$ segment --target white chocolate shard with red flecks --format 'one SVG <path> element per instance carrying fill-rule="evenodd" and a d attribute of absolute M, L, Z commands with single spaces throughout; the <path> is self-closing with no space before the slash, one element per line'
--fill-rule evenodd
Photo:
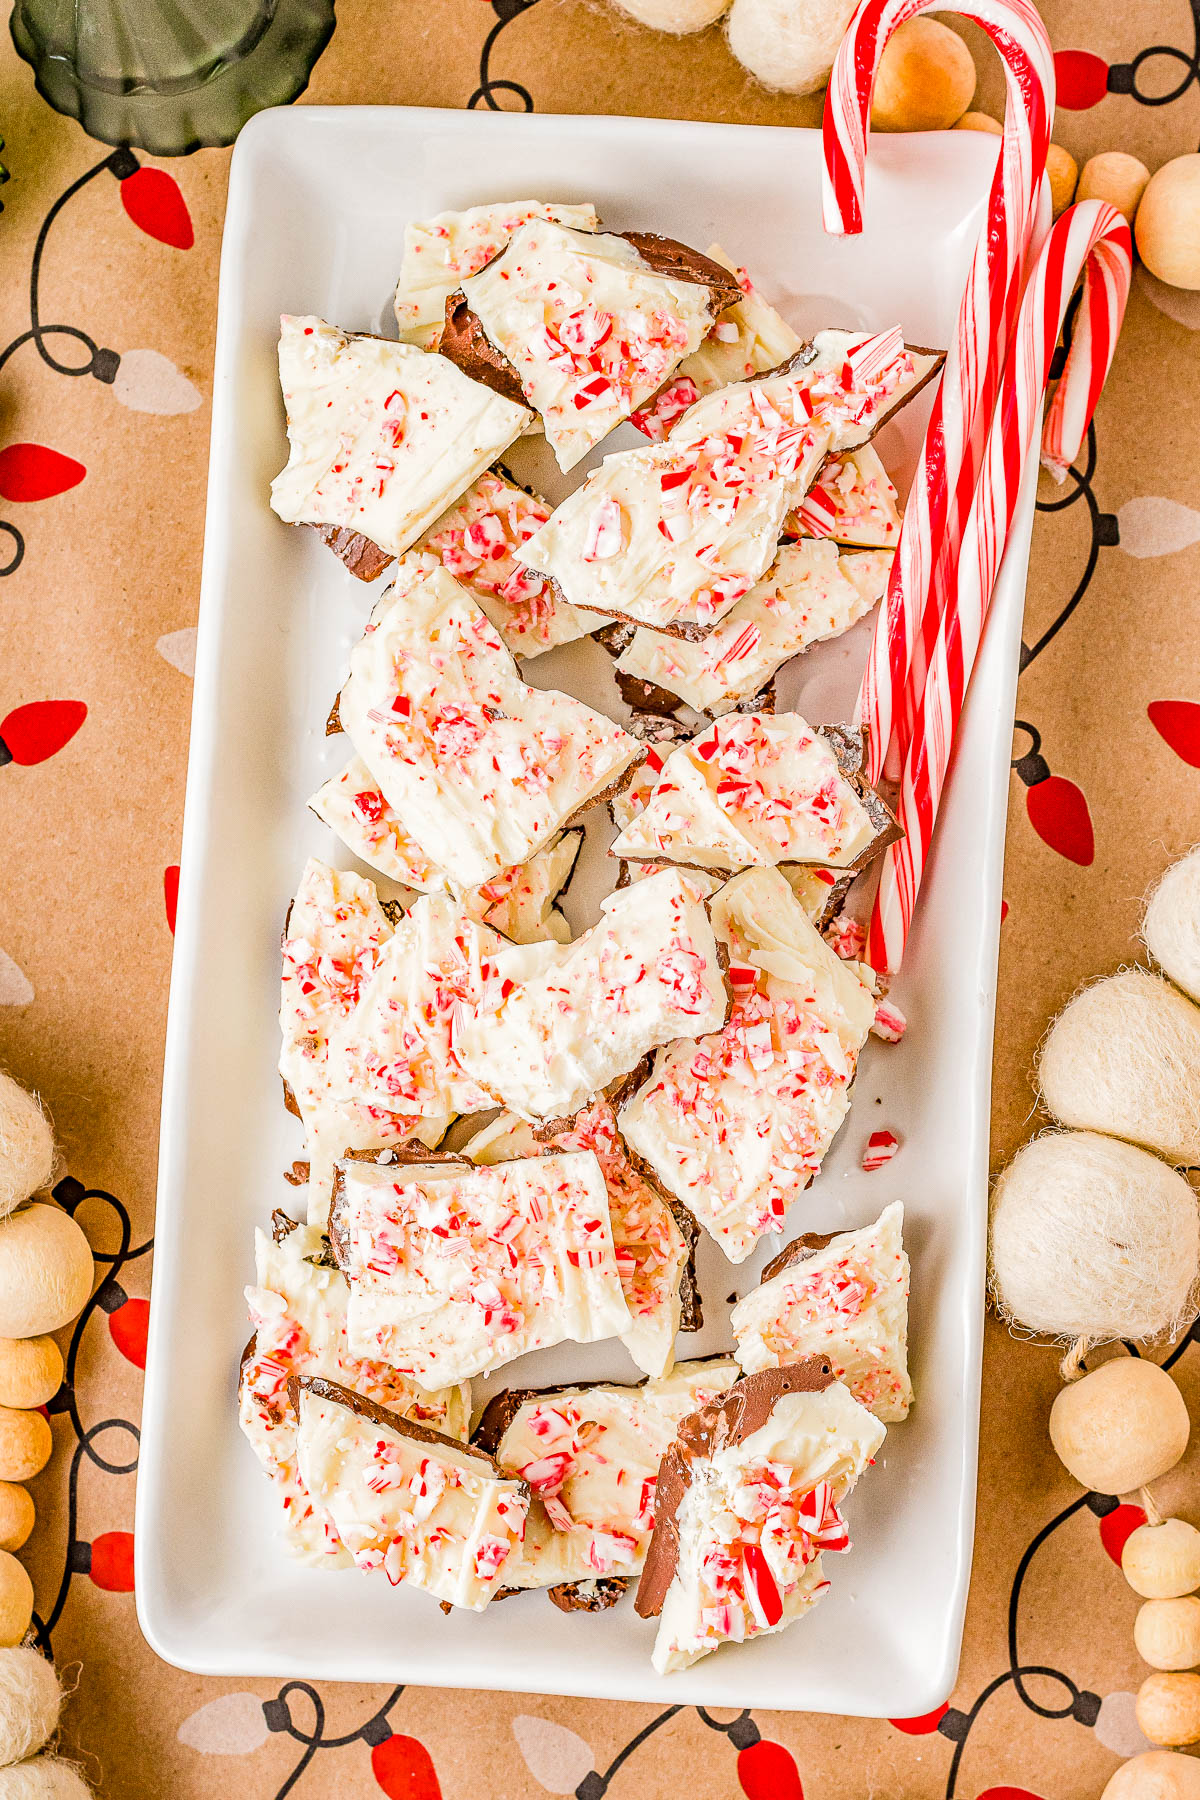
<path fill-rule="evenodd" d="M 690 378 L 695 385 L 697 397 L 780 367 L 803 348 L 803 340 L 763 297 L 744 268 L 737 266 L 717 244 L 710 245 L 706 254 L 734 274 L 743 297 L 720 314 L 715 326 L 698 350 L 680 365 L 676 376 Z"/>
<path fill-rule="evenodd" d="M 524 1484 L 500 1475 L 490 1458 L 432 1435 L 415 1436 L 341 1401 L 340 1389 L 312 1391 L 300 1384 L 297 1456 L 301 1475 L 315 1502 L 327 1509 L 334 1527 L 360 1571 L 384 1573 L 394 1586 L 402 1582 L 425 1591 L 442 1602 L 481 1612 L 503 1583 L 505 1569 L 520 1547 L 530 1498 Z"/>
<path fill-rule="evenodd" d="M 640 626 L 616 663 L 618 671 L 663 687 L 699 712 L 718 717 L 761 690 L 784 663 L 816 643 L 841 635 L 876 604 L 887 589 L 892 553 L 877 551 L 842 554 L 833 542 L 807 541 L 782 546 L 770 570 L 710 633 L 695 642 Z"/>
<path fill-rule="evenodd" d="M 534 218 L 517 228 L 505 250 L 477 274 L 462 281 L 462 292 L 493 347 L 501 352 L 515 371 L 526 399 L 540 416 L 561 470 L 569 470 L 660 387 L 681 361 L 699 347 L 712 325 L 711 293 L 706 283 L 659 274 L 625 237 L 581 231 Z"/>
<path fill-rule="evenodd" d="M 507 649 L 516 657 L 531 659 L 559 645 L 587 636 L 603 624 L 594 613 L 581 614 L 559 598 L 546 578 L 518 563 L 514 552 L 550 518 L 551 506 L 495 471 L 487 471 L 430 529 L 416 546 L 437 556 L 444 568 L 472 594 L 497 629 Z"/>
<path fill-rule="evenodd" d="M 330 1045 L 356 1009 L 394 932 L 392 924 L 380 907 L 374 884 L 368 879 L 310 858 L 292 903 L 283 939 L 280 1019 L 282 1042 L 279 1070 L 294 1098 L 301 1119 L 310 1168 L 308 1192 L 311 1221 L 322 1225 L 327 1217 L 334 1163 L 347 1149 L 384 1146 L 404 1141 L 423 1126 L 420 1112 L 397 1109 L 386 1121 L 355 1114 L 337 1099 L 330 1080 Z M 435 1143 L 449 1123 L 449 1113 L 436 1126 Z"/>
<path fill-rule="evenodd" d="M 625 860 L 662 860 L 726 871 L 798 861 L 845 869 L 855 866 L 880 838 L 883 826 L 864 802 L 864 791 L 844 773 L 829 740 L 796 713 L 730 713 L 724 715 L 668 755 L 650 797 L 614 840 L 609 854 Z"/>
<path fill-rule="evenodd" d="M 620 1133 L 668 1192 L 684 1203 L 734 1264 L 747 1258 L 765 1235 L 782 1231 L 788 1210 L 816 1173 L 848 1110 L 858 1054 L 875 1017 L 874 987 L 828 949 L 777 870 L 756 869 L 735 877 L 711 901 L 714 929 L 729 952 L 733 1005 L 728 1022 L 716 1033 L 681 1040 L 657 1052 L 649 1077 L 619 1113 Z"/>
<path fill-rule="evenodd" d="M 671 1369 L 681 1318 L 681 1283 L 689 1265 L 689 1247 L 665 1199 L 632 1164 L 621 1139 L 611 1103 L 603 1096 L 565 1125 L 540 1141 L 526 1122 L 504 1112 L 465 1145 L 462 1153 L 480 1165 L 556 1151 L 593 1151 L 600 1164 L 607 1188 L 615 1259 L 632 1324 L 620 1337 L 637 1366 L 651 1377 L 661 1377 Z"/>
<path fill-rule="evenodd" d="M 506 1572 L 506 1586 L 538 1589 L 560 1583 L 635 1576 L 640 1570 L 652 1528 L 655 1482 L 660 1462 L 683 1416 L 722 1394 L 739 1377 L 738 1365 L 728 1358 L 676 1364 L 670 1374 L 632 1388 L 609 1384 L 532 1396 L 517 1408 L 493 1451 L 500 1468 L 528 1483 L 533 1495 L 522 1548 Z"/>
<path fill-rule="evenodd" d="M 442 1434 L 466 1441 L 472 1405 L 467 1385 L 428 1391 L 384 1363 L 364 1360 L 349 1353 L 345 1332 L 347 1283 L 329 1257 L 329 1246 L 318 1226 L 300 1224 L 272 1235 L 255 1230 L 256 1284 L 244 1290 L 255 1335 L 242 1363 L 239 1384 L 239 1424 L 271 1480 L 283 1513 L 282 1536 L 286 1547 L 301 1560 L 323 1567 L 340 1567 L 350 1562 L 324 1507 L 315 1507 L 300 1477 L 296 1459 L 296 1415 L 287 1391 L 292 1376 L 321 1375 Z"/>
<path fill-rule="evenodd" d="M 602 903 L 599 923 L 571 944 L 506 948 L 489 959 L 494 971 L 482 1004 L 460 1024 L 455 1043 L 463 1067 L 511 1111 L 532 1120 L 570 1118 L 652 1049 L 682 1035 L 714 1030 L 726 1019 L 729 1003 L 715 939 L 701 893 L 678 870 L 665 870 L 645 882 L 610 894 Z"/>
<path fill-rule="evenodd" d="M 522 549 L 519 560 L 554 579 L 567 602 L 658 629 L 694 636 L 714 627 L 766 572 L 776 554 L 786 515 L 804 497 L 828 451 L 861 444 L 937 368 L 938 358 L 905 349 L 898 332 L 864 335 L 824 331 L 780 373 L 724 388 L 695 402 L 660 444 L 608 456 Z"/>
<path fill-rule="evenodd" d="M 621 1334 L 631 1325 L 614 1254 L 606 1185 L 596 1157 L 588 1152 L 529 1158 L 478 1168 L 459 1162 L 391 1167 L 351 1162 L 342 1165 L 331 1221 L 331 1242 L 350 1285 L 347 1338 L 355 1353 L 383 1358 L 425 1385 L 445 1386 L 501 1366 L 526 1352 L 564 1342 L 587 1343 Z"/>
<path fill-rule="evenodd" d="M 403 259 L 393 304 L 401 339 L 429 349 L 436 345 L 444 322 L 446 301 L 464 279 L 477 273 L 507 245 L 517 228 L 532 218 L 549 219 L 580 230 L 595 231 L 600 225 L 593 205 L 521 200 L 485 204 L 458 211 L 446 211 L 426 220 L 410 222 L 405 228 Z"/>
<path fill-rule="evenodd" d="M 735 1306 L 729 1318 L 742 1368 L 747 1372 L 793 1362 L 812 1355 L 824 1355 L 857 1401 L 887 1424 L 906 1418 L 913 1396 L 907 1361 L 907 1339 L 910 1268 L 902 1240 L 903 1206 L 896 1201 L 871 1225 L 811 1240 L 802 1238 L 781 1253 L 759 1284 Z"/>
<path fill-rule="evenodd" d="M 811 1608 L 828 1589 L 821 1557 L 850 1549 L 849 1535 L 839 1507 L 882 1445 L 886 1429 L 836 1381 L 819 1392 L 784 1392 L 757 1430 L 691 1461 L 674 1520 L 679 1542 L 674 1574 L 663 1601 L 652 1661 L 660 1675 L 686 1668 L 719 1647 L 782 1630 Z"/>
<path fill-rule="evenodd" d="M 846 546 L 893 551 L 898 544 L 902 520 L 896 491 L 874 447 L 869 444 L 828 457 L 803 501 L 789 514 L 784 527 L 786 535 L 801 538 L 829 539 Z"/>
<path fill-rule="evenodd" d="M 357 1127 L 357 1139 L 348 1139 L 346 1147 L 373 1147 L 368 1134 L 373 1125 L 381 1134 L 374 1142 L 382 1147 L 402 1141 L 391 1122 L 419 1120 L 428 1128 L 406 1133 L 436 1144 L 455 1114 L 487 1111 L 495 1102 L 460 1063 L 455 1046 L 456 1023 L 461 1012 L 478 1004 L 487 987 L 493 955 L 503 942 L 497 933 L 473 919 L 461 902 L 446 894 L 420 895 L 400 921 L 360 993 L 358 1004 L 330 1042 L 328 1069 L 329 1090 Z"/>
<path fill-rule="evenodd" d="M 309 806 L 357 857 L 404 888 L 417 892 L 445 892 L 450 885 L 445 872 L 430 861 L 409 834 L 361 759 L 355 755 L 338 775 L 330 778 L 309 801 Z M 570 939 L 569 925 L 554 904 L 576 861 L 583 832 L 575 830 L 554 837 L 526 862 L 504 870 L 482 886 L 467 890 L 461 898 L 467 914 L 519 944 L 552 937 L 561 942 Z"/>
<path fill-rule="evenodd" d="M 495 628 L 468 593 L 430 556 L 403 558 L 392 587 L 383 595 L 352 657 L 339 703 L 341 725 L 410 835 L 458 888 L 471 888 L 528 859 L 586 807 L 617 782 L 641 751 L 636 739 L 607 717 L 563 692 L 526 686 Z"/>
<path fill-rule="evenodd" d="M 529 411 L 467 377 L 448 359 L 405 344 L 345 332 L 314 316 L 282 317 L 278 366 L 287 418 L 289 460 L 271 485 L 271 507 L 284 522 L 332 526 L 363 535 L 390 555 L 399 556 L 510 445 L 530 421 Z"/>

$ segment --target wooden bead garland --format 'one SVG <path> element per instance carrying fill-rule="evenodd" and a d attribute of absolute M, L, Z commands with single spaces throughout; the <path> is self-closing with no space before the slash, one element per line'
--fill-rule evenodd
<path fill-rule="evenodd" d="M 1139 1610 L 1134 1625 L 1135 1646 L 1141 1659 L 1156 1670 L 1188 1670 L 1200 1665 L 1200 1599 L 1192 1594 L 1183 1597 L 1147 1600 Z"/>
<path fill-rule="evenodd" d="M 1135 227 L 1137 249 L 1150 272 L 1168 284 L 1187 289 L 1200 288 L 1200 154 L 1190 153 L 1167 163 L 1152 175 L 1138 206 Z"/>
<path fill-rule="evenodd" d="M 1125 1542 L 1122 1553 L 1122 1572 L 1133 1591 L 1146 1599 L 1169 1600 L 1192 1594 L 1200 1585 L 1200 1531 L 1182 1519 L 1172 1518 L 1138 1527 Z"/>
<path fill-rule="evenodd" d="M 949 27 L 923 14 L 905 21 L 893 33 L 880 58 L 871 104 L 871 124 L 874 129 L 891 132 L 950 129 L 968 110 L 975 93 L 976 73 L 973 59 L 963 40 Z"/>
<path fill-rule="evenodd" d="M 1170 1747 L 1200 1743 L 1200 1675 L 1180 1672 L 1156 1672 L 1146 1678 L 1136 1696 L 1135 1715 L 1139 1727 L 1151 1742 Z"/>
<path fill-rule="evenodd" d="M 1074 1478 L 1091 1491 L 1120 1495 L 1138 1490 L 1168 1472 L 1184 1455 L 1190 1434 L 1190 1419 L 1179 1388 L 1159 1366 L 1139 1357 L 1116 1357 L 1060 1391 L 1051 1409 L 1049 1431 L 1056 1453 Z"/>

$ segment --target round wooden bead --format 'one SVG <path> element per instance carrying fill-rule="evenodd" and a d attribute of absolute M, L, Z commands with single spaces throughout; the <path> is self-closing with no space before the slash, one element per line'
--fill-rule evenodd
<path fill-rule="evenodd" d="M 1141 1658 L 1153 1668 L 1166 1671 L 1188 1670 L 1200 1664 L 1200 1598 L 1188 1597 L 1147 1600 L 1138 1611 L 1134 1627 L 1135 1646 Z"/>
<path fill-rule="evenodd" d="M 0 1550 L 11 1552 L 18 1550 L 29 1538 L 36 1520 L 35 1502 L 25 1487 L 6 1481 L 0 1481 Z"/>
<path fill-rule="evenodd" d="M 53 1338 L 43 1336 L 27 1339 L 0 1339 L 0 1407 L 31 1408 L 43 1406 L 56 1394 L 62 1382 L 64 1367 L 61 1351 Z"/>
<path fill-rule="evenodd" d="M 1138 206 L 1135 227 L 1137 249 L 1149 271 L 1167 284 L 1187 289 L 1200 289 L 1200 154 L 1189 153 L 1166 164 L 1152 175 Z"/>
<path fill-rule="evenodd" d="M 1200 1760 L 1171 1751 L 1158 1750 L 1141 1753 L 1123 1765 L 1114 1773 L 1103 1791 L 1101 1800 L 1200 1800 Z"/>
<path fill-rule="evenodd" d="M 32 1615 L 34 1596 L 30 1578 L 21 1563 L 13 1555 L 0 1551 L 0 1647 L 9 1647 L 20 1643 L 29 1627 Z"/>
<path fill-rule="evenodd" d="M 1051 143 L 1047 151 L 1046 172 L 1049 182 L 1053 218 L 1057 219 L 1072 202 L 1075 195 L 1078 176 L 1078 167 L 1073 157 L 1061 146 Z"/>
<path fill-rule="evenodd" d="M 1190 1420 L 1181 1393 L 1169 1375 L 1154 1363 L 1138 1357 L 1115 1357 L 1062 1390 L 1052 1406 L 1049 1423 L 1050 1438 L 1057 1454 L 1073 1477 L 1089 1490 L 1109 1494 L 1126 1494 L 1167 1473 L 1183 1456 L 1190 1433 Z"/>
<path fill-rule="evenodd" d="M 1170 1599 L 1191 1594 L 1200 1586 L 1200 1531 L 1182 1519 L 1167 1519 L 1158 1524 L 1145 1524 L 1131 1533 L 1122 1550 L 1122 1569 L 1129 1584 L 1137 1594 L 1147 1599 Z"/>
<path fill-rule="evenodd" d="M 1150 179 L 1150 171 L 1138 159 L 1124 152 L 1111 151 L 1098 154 L 1087 161 L 1080 174 L 1076 190 L 1076 200 L 1094 199 L 1107 202 L 1117 207 L 1131 226 L 1143 193 Z"/>
<path fill-rule="evenodd" d="M 15 1338 L 37 1337 L 59 1329 L 77 1317 L 90 1293 L 95 1268 L 87 1237 L 71 1216 L 56 1205 L 33 1203 L 0 1220 L 0 1336 Z"/>
<path fill-rule="evenodd" d="M 0 1406 L 0 1481 L 23 1482 L 40 1472 L 49 1460 L 53 1446 L 51 1429 L 44 1415 L 37 1411 L 24 1411 Z"/>
<path fill-rule="evenodd" d="M 1152 1743 L 1169 1746 L 1189 1745 L 1200 1741 L 1200 1675 L 1191 1673 L 1163 1672 L 1153 1674 L 1146 1678 L 1136 1696 L 1135 1715 L 1138 1726 Z"/>
<path fill-rule="evenodd" d="M 919 16 L 902 23 L 892 35 L 880 58 L 871 105 L 871 125 L 877 130 L 900 132 L 949 129 L 968 110 L 975 91 L 976 73 L 973 59 L 963 40 L 947 26 L 927 16 Z"/>
<path fill-rule="evenodd" d="M 971 130 L 998 136 L 1003 136 L 1003 126 L 989 115 L 975 111 L 969 111 L 956 121 L 952 128 L 956 130 Z"/>

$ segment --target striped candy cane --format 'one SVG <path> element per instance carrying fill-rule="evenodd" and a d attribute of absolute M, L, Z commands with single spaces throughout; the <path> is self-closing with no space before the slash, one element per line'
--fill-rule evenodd
<path fill-rule="evenodd" d="M 1053 227 L 1036 262 L 1020 309 L 1012 350 L 962 538 L 947 568 L 955 599 L 941 615 L 913 738 L 906 757 L 897 811 L 907 836 L 886 853 L 868 941 L 867 957 L 877 969 L 895 970 L 903 952 L 928 852 L 957 726 L 1041 409 L 1054 350 L 1076 282 L 1085 270 L 1084 289 L 1071 347 L 1045 426 L 1042 458 L 1059 480 L 1080 448 L 1111 363 L 1128 296 L 1132 269 L 1131 236 L 1121 213 L 1106 203 L 1087 201 L 1071 208 Z"/>
<path fill-rule="evenodd" d="M 824 224 L 832 234 L 860 232 L 871 97 L 880 55 L 896 27 L 927 10 L 960 12 L 987 31 L 1004 61 L 1008 91 L 1003 139 L 989 198 L 986 224 L 976 250 L 928 427 L 922 461 L 907 506 L 888 592 L 877 623 L 859 702 L 859 716 L 868 727 L 868 771 L 872 781 L 880 778 L 894 732 L 904 751 L 926 658 L 946 592 L 944 551 L 956 545 L 972 495 L 1020 294 L 1045 163 L 1055 99 L 1052 53 L 1041 19 L 1029 0 L 966 0 L 948 6 L 936 0 L 863 0 L 842 41 L 831 78 L 824 117 Z"/>

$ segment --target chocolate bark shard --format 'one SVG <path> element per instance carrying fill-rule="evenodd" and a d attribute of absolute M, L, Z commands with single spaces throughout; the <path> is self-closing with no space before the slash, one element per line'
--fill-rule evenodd
<path fill-rule="evenodd" d="M 445 320 L 438 347 L 440 353 L 458 366 L 466 374 L 514 403 L 526 404 L 520 377 L 508 358 L 492 344 L 479 318 L 471 309 L 460 288 L 446 299 Z"/>
<path fill-rule="evenodd" d="M 628 1587 L 630 1578 L 606 1577 L 593 1581 L 554 1584 L 546 1590 L 549 1599 L 560 1610 L 567 1613 L 579 1611 L 592 1612 L 604 1611 L 619 1603 Z"/>
<path fill-rule="evenodd" d="M 312 529 L 343 563 L 352 575 L 365 582 L 372 582 L 395 560 L 393 555 L 380 547 L 362 533 L 331 525 L 312 525 Z"/>
<path fill-rule="evenodd" d="M 317 1398 L 334 1403 L 386 1430 L 428 1445 L 450 1450 L 477 1460 L 491 1474 L 499 1475 L 501 1471 L 493 1458 L 475 1445 L 433 1430 L 386 1408 L 366 1396 L 324 1377 L 301 1375 L 289 1377 L 288 1392 L 294 1409 L 298 1412 L 300 1390 L 307 1391 Z"/>
<path fill-rule="evenodd" d="M 635 1600 L 636 1611 L 643 1618 L 658 1617 L 676 1571 L 679 1549 L 678 1509 L 691 1482 L 694 1465 L 727 1447 L 742 1444 L 767 1421 L 775 1405 L 786 1393 L 822 1393 L 835 1379 L 829 1359 L 816 1356 L 789 1365 L 763 1370 L 737 1381 L 722 1399 L 687 1416 L 680 1425 L 675 1441 L 662 1460 L 655 1492 L 654 1513 L 655 1523 Z"/>
<path fill-rule="evenodd" d="M 675 239 L 655 233 L 623 232 L 616 235 L 624 238 L 656 273 L 673 279 L 699 283 L 708 287 L 710 309 L 715 316 L 741 300 L 743 293 L 735 275 L 719 261 Z"/>
<path fill-rule="evenodd" d="M 325 735 L 329 736 L 342 734 L 344 729 L 341 722 L 340 713 L 340 692 L 335 698 L 328 713 L 325 725 Z"/>
<path fill-rule="evenodd" d="M 623 700 L 634 712 L 659 716 L 670 716 L 680 704 L 679 697 L 663 687 L 618 668 L 616 672 L 617 686 Z"/>
<path fill-rule="evenodd" d="M 276 1245 L 280 1244 L 294 1231 L 299 1228 L 299 1223 L 281 1209 L 274 1209 L 271 1215 L 271 1233 L 273 1241 Z"/>
<path fill-rule="evenodd" d="M 785 1270 L 813 1257 L 817 1252 L 827 1247 L 838 1233 L 805 1233 L 799 1235 L 765 1265 L 760 1276 L 760 1286 Z"/>

